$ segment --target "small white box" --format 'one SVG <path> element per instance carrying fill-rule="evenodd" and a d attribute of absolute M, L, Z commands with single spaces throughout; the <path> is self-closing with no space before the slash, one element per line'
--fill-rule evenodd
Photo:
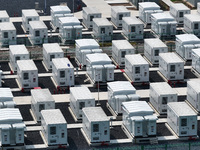
<path fill-rule="evenodd" d="M 200 37 L 200 15 L 198 14 L 187 14 L 185 15 L 184 16 L 184 29 L 187 33 L 194 34 L 199 37 Z"/>
<path fill-rule="evenodd" d="M 0 88 L 0 102 L 1 104 L 0 109 L 3 108 L 14 108 L 16 104 L 13 100 L 13 95 L 10 88 Z"/>
<path fill-rule="evenodd" d="M 0 13 L 0 22 L 9 22 L 10 21 L 9 16 L 6 10 L 1 10 Z"/>
<path fill-rule="evenodd" d="M 200 48 L 196 49 L 192 49 L 192 68 L 195 69 L 199 74 L 200 72 Z"/>

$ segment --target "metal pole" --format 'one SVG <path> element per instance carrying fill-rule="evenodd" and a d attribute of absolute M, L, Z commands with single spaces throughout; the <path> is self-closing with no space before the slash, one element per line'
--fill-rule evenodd
<path fill-rule="evenodd" d="M 72 5 L 73 9 L 73 15 L 74 13 L 74 0 L 73 1 L 73 7 Z"/>
<path fill-rule="evenodd" d="M 98 88 L 98 99 L 97 106 L 100 106 L 101 105 L 99 99 L 99 79 L 98 81 L 98 86 L 97 84 Z M 99 74 L 95 75 L 98 77 Z"/>
<path fill-rule="evenodd" d="M 45 1 L 45 10 L 44 14 L 46 14 L 46 0 Z"/>

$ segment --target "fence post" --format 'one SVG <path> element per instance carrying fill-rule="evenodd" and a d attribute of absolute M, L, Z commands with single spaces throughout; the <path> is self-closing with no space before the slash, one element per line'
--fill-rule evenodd
<path fill-rule="evenodd" d="M 167 150 L 167 144 L 165 144 L 165 150 Z"/>
<path fill-rule="evenodd" d="M 191 150 L 191 143 L 189 141 L 189 150 Z"/>
<path fill-rule="evenodd" d="M 141 148 L 141 150 L 144 150 L 144 145 L 142 145 Z"/>

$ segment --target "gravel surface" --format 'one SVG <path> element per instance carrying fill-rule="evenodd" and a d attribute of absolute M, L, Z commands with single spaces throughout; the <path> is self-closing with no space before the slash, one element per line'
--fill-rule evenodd
<path fill-rule="evenodd" d="M 100 103 L 101 105 L 100 106 L 103 110 L 107 116 L 112 116 L 111 112 L 109 111 L 106 105 L 107 101 L 108 100 L 101 100 Z M 97 105 L 98 101 L 95 101 L 97 108 L 98 106 Z"/>
<path fill-rule="evenodd" d="M 149 102 L 151 100 L 148 98 L 140 98 L 139 101 L 144 101 Z"/>
<path fill-rule="evenodd" d="M 191 69 L 185 69 L 184 72 L 184 79 L 186 79 L 197 78 L 191 71 Z"/>
<path fill-rule="evenodd" d="M 30 112 L 31 106 L 32 105 L 17 105 L 16 108 L 19 108 L 21 114 L 23 118 L 23 121 L 33 121 L 33 118 Z"/>
<path fill-rule="evenodd" d="M 24 92 L 18 91 L 16 91 L 12 92 L 14 97 L 23 96 L 30 96 L 31 95 L 30 90 L 31 89 L 25 89 L 25 91 Z"/>
<path fill-rule="evenodd" d="M 123 74 L 124 73 L 114 73 L 114 81 L 128 81 L 126 78 Z"/>
<path fill-rule="evenodd" d="M 165 82 L 161 76 L 156 72 L 158 71 L 150 71 L 149 74 L 149 81 L 152 82 Z"/>
<path fill-rule="evenodd" d="M 38 69 L 38 73 L 48 73 L 50 71 L 46 71 L 45 67 L 43 65 L 42 60 L 34 60 L 34 62 L 36 66 Z"/>
<path fill-rule="evenodd" d="M 38 86 L 42 88 L 48 88 L 51 93 L 54 94 L 54 91 L 57 91 L 57 89 L 54 85 L 51 79 L 51 77 L 39 77 L 38 80 Z"/>
<path fill-rule="evenodd" d="M 10 66 L 9 68 L 8 62 L 0 62 L 0 69 L 3 71 L 11 71 Z"/>
<path fill-rule="evenodd" d="M 44 21 L 45 25 L 47 26 L 48 30 L 51 30 L 52 28 L 50 24 L 51 21 Z"/>
<path fill-rule="evenodd" d="M 25 33 L 22 28 L 22 26 L 21 28 L 22 22 L 13 22 L 14 25 L 16 29 L 17 35 L 25 34 Z"/>
<path fill-rule="evenodd" d="M 91 84 L 89 79 L 87 82 L 84 82 L 85 79 L 86 81 L 87 77 L 85 74 L 81 74 L 76 77 L 76 71 L 75 74 L 75 85 L 89 84 Z"/>
<path fill-rule="evenodd" d="M 171 136 L 172 134 L 165 125 L 165 123 L 157 123 L 157 136 Z"/>
<path fill-rule="evenodd" d="M 18 88 L 17 82 L 16 82 L 15 78 L 10 78 L 12 79 L 3 79 L 4 83 L 3 82 L 2 87 L 7 87 L 14 88 Z"/>
<path fill-rule="evenodd" d="M 113 126 L 110 130 L 110 138 L 111 140 L 116 139 L 127 139 L 128 138 L 124 132 L 121 128 L 121 126 Z"/>
<path fill-rule="evenodd" d="M 107 85 L 100 85 L 99 90 L 99 92 L 106 92 L 107 90 Z M 96 87 L 88 87 L 91 92 L 98 92 L 98 88 Z"/>
<path fill-rule="evenodd" d="M 25 131 L 25 135 L 28 135 L 24 137 L 26 138 L 23 140 L 25 140 L 25 144 L 28 145 L 40 144 L 44 144 L 44 143 L 41 136 L 40 135 L 39 131 L 27 131 L 29 132 Z"/>
<path fill-rule="evenodd" d="M 182 102 L 186 100 L 187 96 L 178 96 L 178 102 Z"/>

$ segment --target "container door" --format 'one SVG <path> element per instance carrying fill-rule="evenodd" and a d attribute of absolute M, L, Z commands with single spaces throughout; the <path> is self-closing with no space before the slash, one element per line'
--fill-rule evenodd
<path fill-rule="evenodd" d="M 98 68 L 100 69 L 95 69 L 94 73 L 95 71 L 94 76 L 96 77 L 94 77 L 96 82 L 101 81 L 102 81 L 102 69 Z"/>
<path fill-rule="evenodd" d="M 105 69 L 108 71 L 106 71 L 107 77 L 107 81 L 111 81 L 114 80 L 114 68 L 109 68 Z"/>
<path fill-rule="evenodd" d="M 1 129 L 2 143 L 3 144 L 10 144 L 10 134 L 8 129 Z"/>
<path fill-rule="evenodd" d="M 100 128 L 101 129 L 99 133 L 100 137 L 100 141 L 109 141 L 110 140 L 109 136 L 110 138 L 110 134 L 109 130 L 110 130 L 109 126 L 109 122 L 101 122 L 100 125 L 101 125 Z"/>

